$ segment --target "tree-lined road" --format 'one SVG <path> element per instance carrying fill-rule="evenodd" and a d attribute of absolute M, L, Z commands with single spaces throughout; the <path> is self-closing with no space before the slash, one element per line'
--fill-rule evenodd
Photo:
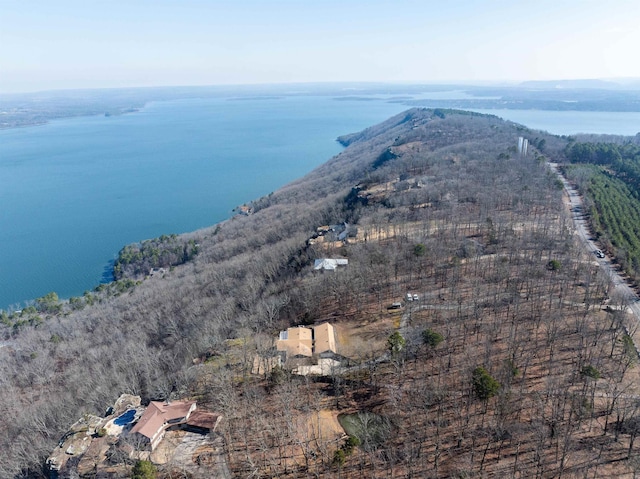
<path fill-rule="evenodd" d="M 615 291 L 615 295 L 626 300 L 630 313 L 635 316 L 636 321 L 640 322 L 640 298 L 632 288 L 628 285 L 615 266 L 608 257 L 600 258 L 596 257 L 595 253 L 598 247 L 592 238 L 587 220 L 586 220 L 582 198 L 561 173 L 556 163 L 549 163 L 551 170 L 554 171 L 562 182 L 568 198 L 576 233 L 585 247 L 593 256 L 593 260 L 607 273 L 610 278 Z M 634 341 L 638 348 L 638 336 L 634 335 Z"/>

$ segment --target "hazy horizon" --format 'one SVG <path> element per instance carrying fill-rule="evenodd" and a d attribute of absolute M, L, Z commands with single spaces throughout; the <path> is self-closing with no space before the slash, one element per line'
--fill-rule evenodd
<path fill-rule="evenodd" d="M 5 97 L 25 95 L 51 93 L 119 90 L 185 89 L 212 88 L 245 90 L 249 93 L 260 88 L 307 86 L 312 89 L 300 93 L 310 93 L 317 91 L 317 87 L 346 86 L 358 85 L 372 89 L 388 86 L 409 88 L 416 87 L 424 87 L 425 91 L 432 87 L 462 87 L 469 88 L 480 87 L 513 88 L 522 86 L 528 83 L 540 82 L 550 84 L 568 82 L 599 82 L 615 84 L 617 89 L 625 89 L 628 85 L 630 90 L 640 90 L 640 77 L 626 77 L 624 78 L 581 78 L 569 79 L 557 78 L 546 80 L 497 81 L 479 81 L 473 82 L 462 80 L 452 80 L 447 82 L 409 81 L 384 82 L 362 80 L 358 81 L 327 81 L 254 83 L 186 84 L 163 84 L 143 86 L 100 86 L 65 88 L 55 88 L 6 92 L 0 91 L 0 95 Z M 349 88 L 357 93 L 359 88 Z"/>
<path fill-rule="evenodd" d="M 166 1 L 138 1 L 82 2 L 74 0 L 19 2 L 0 0 L 0 44 L 10 47 L 0 50 L 0 94 L 64 90 L 153 87 L 371 82 L 375 83 L 446 84 L 518 83 L 523 81 L 640 78 L 640 65 L 632 61 L 634 46 L 640 43 L 640 4 L 627 0 L 615 0 L 605 5 L 595 1 L 536 2 L 535 6 L 490 0 L 479 5 L 469 0 L 448 4 L 402 0 L 395 2 L 353 0 L 349 2 L 328 0 L 320 4 L 286 0 L 233 2 L 218 0 L 186 0 L 178 4 Z"/>

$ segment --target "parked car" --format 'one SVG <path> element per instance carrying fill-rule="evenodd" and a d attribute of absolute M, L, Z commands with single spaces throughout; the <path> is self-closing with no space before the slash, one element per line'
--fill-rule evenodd
<path fill-rule="evenodd" d="M 413 301 L 418 301 L 419 299 L 419 298 L 418 294 L 413 294 Z"/>
<path fill-rule="evenodd" d="M 594 254 L 599 258 L 605 258 L 605 254 L 600 250 L 598 249 L 594 251 Z"/>
<path fill-rule="evenodd" d="M 413 301 L 413 297 L 411 293 L 407 293 L 406 296 L 406 301 Z"/>

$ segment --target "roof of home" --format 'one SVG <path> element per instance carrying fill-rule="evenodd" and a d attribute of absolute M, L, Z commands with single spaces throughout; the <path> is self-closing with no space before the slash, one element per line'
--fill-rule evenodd
<path fill-rule="evenodd" d="M 196 410 L 189 417 L 187 421 L 187 425 L 212 430 L 214 430 L 218 423 L 220 419 L 219 415 L 207 412 Z"/>
<path fill-rule="evenodd" d="M 292 345 L 288 346 L 287 350 L 288 354 L 292 354 L 294 356 L 305 356 L 309 357 L 313 355 L 312 345 L 301 342 L 299 342 Z"/>
<path fill-rule="evenodd" d="M 314 270 L 335 270 L 339 266 L 343 266 L 348 265 L 348 259 L 339 258 L 335 259 L 324 258 L 322 259 L 316 259 L 314 262 Z"/>
<path fill-rule="evenodd" d="M 295 340 L 312 340 L 312 330 L 308 328 L 304 327 L 293 327 L 287 329 L 287 335 L 288 339 Z"/>
<path fill-rule="evenodd" d="M 153 438 L 158 431 L 162 428 L 165 423 L 174 420 L 184 418 L 188 415 L 196 401 L 176 401 L 168 403 L 152 401 L 134 427 L 132 428 L 131 433 L 138 433 L 149 438 Z"/>
<path fill-rule="evenodd" d="M 324 323 L 313 327 L 314 333 L 314 351 L 317 353 L 321 353 L 327 351 L 331 351 L 336 352 L 335 337 L 334 329 L 332 325 L 328 323 Z"/>
<path fill-rule="evenodd" d="M 279 351 L 286 351 L 287 355 L 292 357 L 299 356 L 311 357 L 314 353 L 321 353 L 327 351 L 336 352 L 335 333 L 333 326 L 327 322 L 312 328 L 300 327 L 293 327 L 281 332 L 279 338 L 280 338 L 276 343 L 276 349 Z"/>
<path fill-rule="evenodd" d="M 297 356 L 312 356 L 313 339 L 313 333 L 311 329 L 303 327 L 291 327 L 280 334 L 280 338 L 275 345 L 278 351 L 286 351 L 288 355 Z"/>

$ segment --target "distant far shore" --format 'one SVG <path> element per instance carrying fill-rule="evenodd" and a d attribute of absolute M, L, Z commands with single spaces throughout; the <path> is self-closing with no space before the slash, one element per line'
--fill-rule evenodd
<path fill-rule="evenodd" d="M 504 86 L 445 84 L 399 84 L 353 83 L 249 85 L 227 86 L 128 88 L 119 89 L 69 90 L 0 95 L 0 130 L 14 128 L 43 125 L 52 120 L 84 116 L 113 116 L 136 112 L 145 107 L 149 102 L 213 98 L 224 98 L 230 101 L 280 100 L 286 97 L 305 96 L 329 96 L 341 101 L 378 101 L 399 103 L 410 107 L 449 108 L 471 110 L 518 110 L 616 112 L 640 112 L 640 84 L 628 86 L 604 83 L 537 82 L 533 84 L 525 82 L 519 85 Z"/>

